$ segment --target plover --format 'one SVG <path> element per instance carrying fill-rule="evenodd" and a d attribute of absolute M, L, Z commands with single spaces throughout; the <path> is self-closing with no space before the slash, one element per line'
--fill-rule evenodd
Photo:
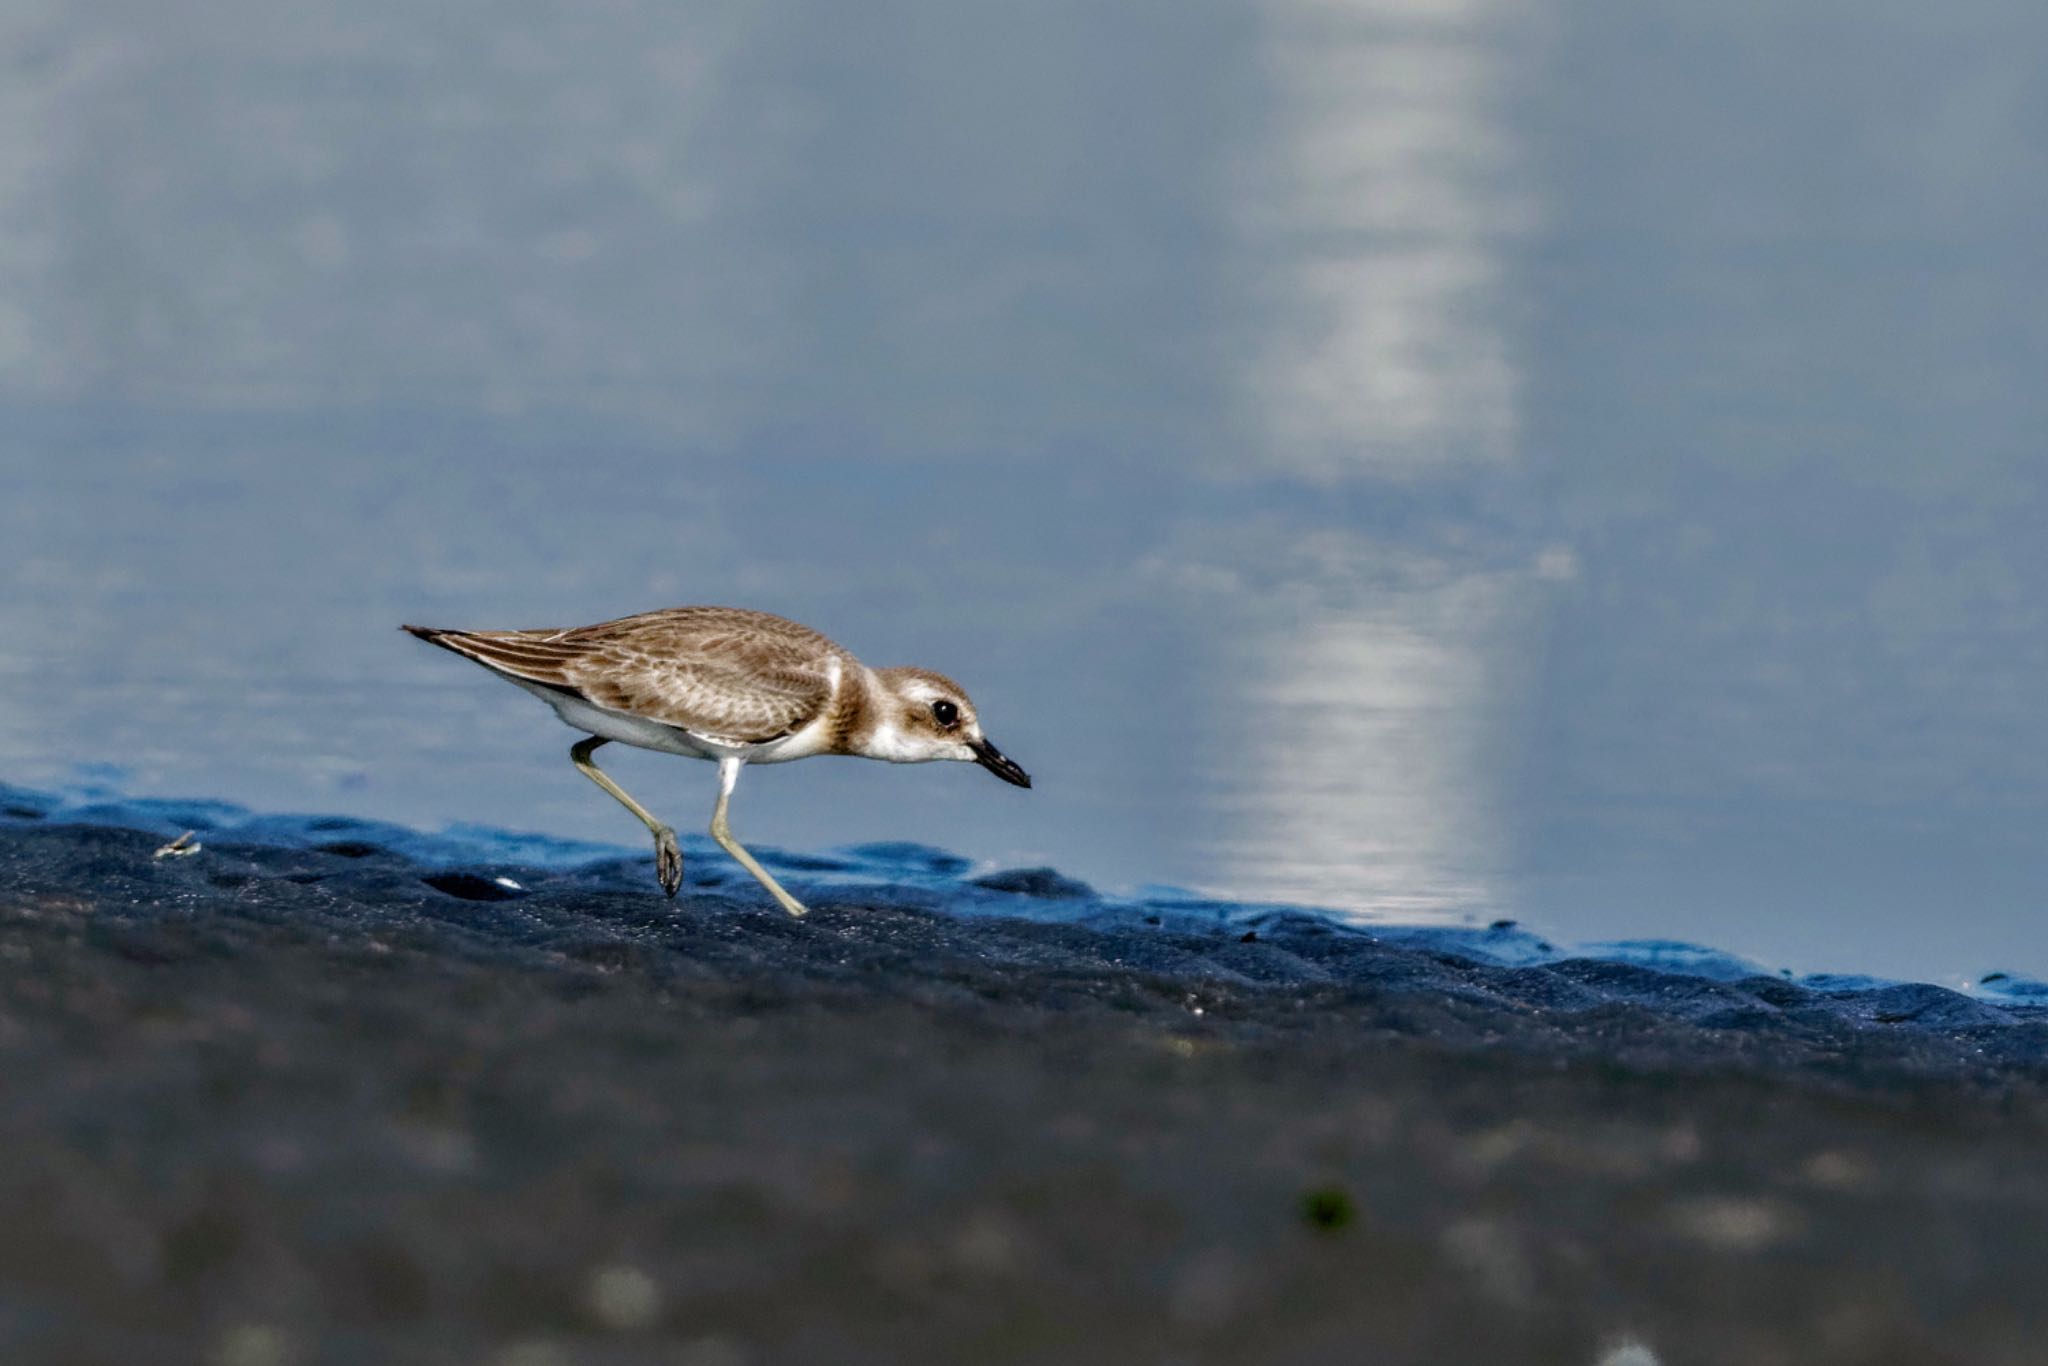
<path fill-rule="evenodd" d="M 576 768 L 635 815 L 654 834 L 657 880 L 672 898 L 682 883 L 682 858 L 675 834 L 596 766 L 591 754 L 609 741 L 715 761 L 720 785 L 709 833 L 793 916 L 807 912 L 730 834 L 727 807 L 742 767 L 828 754 L 853 755 L 901 763 L 952 760 L 974 761 L 1014 786 L 1031 787 L 1029 775 L 988 741 L 966 691 L 945 676 L 918 668 L 870 668 L 820 633 L 784 618 L 753 610 L 701 606 L 661 610 L 567 630 L 461 631 L 404 625 L 405 631 L 474 661 L 546 701 L 567 725 L 588 734 L 569 751 Z"/>

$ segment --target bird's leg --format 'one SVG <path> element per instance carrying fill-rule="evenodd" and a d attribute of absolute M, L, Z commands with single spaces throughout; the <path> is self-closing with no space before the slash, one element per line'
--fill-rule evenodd
<path fill-rule="evenodd" d="M 683 871 L 682 855 L 673 829 L 657 820 L 592 761 L 593 752 L 608 741 L 604 737 L 591 736 L 572 746 L 571 757 L 578 770 L 627 808 L 652 832 L 655 842 L 658 881 L 668 896 L 674 897 L 680 888 Z"/>
<path fill-rule="evenodd" d="M 710 828 L 711 836 L 744 867 L 748 870 L 790 915 L 800 917 L 807 913 L 807 908 L 790 895 L 732 836 L 727 821 L 728 802 L 743 763 L 737 758 L 720 759 L 720 790 Z"/>

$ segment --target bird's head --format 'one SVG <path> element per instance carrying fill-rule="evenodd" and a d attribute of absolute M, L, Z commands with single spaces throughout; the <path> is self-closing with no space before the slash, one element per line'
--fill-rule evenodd
<path fill-rule="evenodd" d="M 956 760 L 976 762 L 1005 781 L 1028 789 L 1031 785 L 1029 774 L 990 743 L 981 728 L 976 709 L 963 688 L 941 674 L 916 668 L 890 668 L 875 671 L 881 687 L 881 721 L 870 743 L 869 755 L 895 762 L 923 762 L 935 760 Z"/>

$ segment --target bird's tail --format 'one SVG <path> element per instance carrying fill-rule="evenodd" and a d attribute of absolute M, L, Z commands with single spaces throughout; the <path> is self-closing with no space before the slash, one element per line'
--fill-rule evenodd
<path fill-rule="evenodd" d="M 467 653 L 454 641 L 464 634 L 458 631 L 405 624 L 400 629 L 416 637 L 457 653 Z"/>
<path fill-rule="evenodd" d="M 556 688 L 574 690 L 563 670 L 580 652 L 580 647 L 547 638 L 554 633 L 510 631 L 478 632 L 404 625 L 401 629 L 419 638 L 504 674 Z"/>

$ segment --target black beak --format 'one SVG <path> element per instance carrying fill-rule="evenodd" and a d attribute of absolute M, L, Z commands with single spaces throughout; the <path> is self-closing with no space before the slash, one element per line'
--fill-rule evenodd
<path fill-rule="evenodd" d="M 977 763 L 1005 781 L 1028 790 L 1032 785 L 1030 776 L 1017 764 L 985 739 L 976 739 L 968 742 Z"/>

